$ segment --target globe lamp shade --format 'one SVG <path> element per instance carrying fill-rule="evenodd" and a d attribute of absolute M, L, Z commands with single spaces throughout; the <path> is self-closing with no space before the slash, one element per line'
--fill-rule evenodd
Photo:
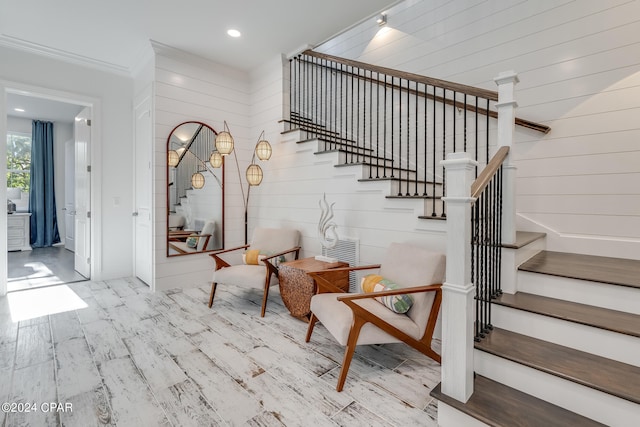
<path fill-rule="evenodd" d="M 179 161 L 179 155 L 177 151 L 173 150 L 169 150 L 168 153 L 168 165 L 171 167 L 175 167 L 178 165 Z"/>
<path fill-rule="evenodd" d="M 263 178 L 263 172 L 261 168 L 256 164 L 252 164 L 246 169 L 246 174 L 247 182 L 252 186 L 259 186 Z"/>
<path fill-rule="evenodd" d="M 220 168 L 223 162 L 223 158 L 221 154 L 217 151 L 215 151 L 211 153 L 209 160 L 209 162 L 212 168 Z"/>
<path fill-rule="evenodd" d="M 231 134 L 227 131 L 223 131 L 218 133 L 215 140 L 215 145 L 217 150 L 222 156 L 230 154 L 234 148 L 234 140 Z"/>
<path fill-rule="evenodd" d="M 195 189 L 199 189 L 203 188 L 205 183 L 205 179 L 203 175 L 199 172 L 197 172 L 192 175 L 191 180 L 192 187 Z"/>
<path fill-rule="evenodd" d="M 271 156 L 272 152 L 272 148 L 269 142 L 265 140 L 260 140 L 257 144 L 255 150 L 256 154 L 260 160 L 268 160 Z"/>

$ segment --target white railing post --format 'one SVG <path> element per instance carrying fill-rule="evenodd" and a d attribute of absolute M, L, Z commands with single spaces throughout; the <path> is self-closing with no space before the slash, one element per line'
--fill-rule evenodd
<path fill-rule="evenodd" d="M 514 88 L 519 81 L 517 75 L 514 71 L 501 72 L 494 80 L 498 87 L 498 101 L 496 105 L 498 116 L 497 143 L 498 147 L 507 146 L 512 147 L 515 129 L 515 112 L 517 105 L 514 96 Z M 513 244 L 516 240 L 516 169 L 512 160 L 511 150 L 503 165 L 502 212 L 502 244 Z M 517 270 L 515 250 L 503 248 L 502 253 L 501 280 L 503 292 L 512 294 L 517 291 Z"/>
<path fill-rule="evenodd" d="M 515 120 L 515 111 L 517 107 L 517 103 L 514 97 L 514 90 L 515 86 L 519 81 L 517 74 L 513 71 L 501 72 L 494 80 L 498 87 L 498 101 L 496 104 L 498 114 L 497 143 L 497 147 L 507 146 L 512 147 L 514 138 Z M 516 169 L 512 161 L 512 156 L 510 153 L 505 160 L 503 172 L 503 206 L 502 239 L 502 243 L 515 243 L 515 220 L 516 216 L 515 203 L 515 189 Z"/>
<path fill-rule="evenodd" d="M 474 314 L 474 285 L 471 281 L 471 206 L 475 199 L 470 197 L 471 186 L 474 180 L 474 171 L 477 164 L 466 152 L 448 154 L 447 159 L 441 162 L 445 169 L 447 186 L 447 195 L 442 199 L 446 202 L 447 222 L 447 243 L 446 280 L 443 285 L 442 320 L 442 343 L 441 388 L 443 393 L 461 402 L 466 402 L 473 392 L 473 352 L 474 336 L 473 332 Z"/>

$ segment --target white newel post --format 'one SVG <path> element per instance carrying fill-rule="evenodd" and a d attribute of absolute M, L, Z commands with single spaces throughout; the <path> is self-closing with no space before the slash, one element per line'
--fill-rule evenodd
<path fill-rule="evenodd" d="M 512 147 L 513 143 L 515 126 L 515 112 L 517 105 L 514 96 L 515 85 L 520 81 L 514 71 L 507 71 L 499 74 L 494 80 L 498 87 L 498 100 L 496 107 L 498 112 L 497 135 L 497 147 L 507 146 Z M 515 243 L 516 239 L 516 168 L 512 161 L 511 151 L 503 163 L 502 213 L 502 243 L 507 244 Z M 517 291 L 517 284 L 516 280 L 517 268 L 515 256 L 515 250 L 502 248 L 502 255 L 501 280 L 503 292 L 512 294 Z"/>
<path fill-rule="evenodd" d="M 447 240 L 446 281 L 443 285 L 442 320 L 442 343 L 441 388 L 443 393 L 462 402 L 466 402 L 473 392 L 473 350 L 474 338 L 473 334 L 474 310 L 474 285 L 471 281 L 471 205 L 475 199 L 470 197 L 470 191 L 474 178 L 474 171 L 477 164 L 466 152 L 448 154 L 447 159 L 441 162 L 445 169 L 447 186 L 447 195 L 442 199 L 446 202 L 447 220 Z"/>
<path fill-rule="evenodd" d="M 501 72 L 494 80 L 498 87 L 498 100 L 496 107 L 498 112 L 497 135 L 497 147 L 507 146 L 512 147 L 514 135 L 515 121 L 515 111 L 517 107 L 517 103 L 514 98 L 514 90 L 515 86 L 519 81 L 517 74 L 513 71 Z M 516 215 L 515 204 L 515 189 L 516 169 L 511 160 L 513 155 L 509 154 L 504 162 L 503 177 L 503 210 L 502 243 L 515 243 L 515 219 Z"/>

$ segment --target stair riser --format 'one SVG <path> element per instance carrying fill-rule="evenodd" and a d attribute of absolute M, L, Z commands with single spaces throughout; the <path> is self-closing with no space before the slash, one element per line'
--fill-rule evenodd
<path fill-rule="evenodd" d="M 387 168 L 386 174 L 389 175 L 392 168 L 393 164 L 390 160 L 375 159 L 368 155 L 352 156 L 350 154 L 341 151 L 339 154 L 339 161 L 338 165 L 358 165 L 362 162 L 371 164 L 372 166 L 366 165 L 366 172 L 363 167 L 361 178 L 369 178 L 369 169 L 371 169 L 371 176 L 375 178 L 377 173 L 377 175 L 382 178 Z"/>
<path fill-rule="evenodd" d="M 567 380 L 501 358 L 479 350 L 474 351 L 474 363 L 475 371 L 479 374 L 576 413 L 613 427 L 636 427 L 640 406 L 631 402 Z"/>
<path fill-rule="evenodd" d="M 443 205 L 441 201 L 440 200 L 436 200 L 435 205 L 434 207 L 433 201 L 432 199 L 428 199 L 424 201 L 424 216 L 431 216 L 435 211 L 436 216 L 440 216 L 443 212 Z"/>
<path fill-rule="evenodd" d="M 462 426 L 467 427 L 484 427 L 489 425 L 482 422 L 477 419 L 467 415 L 448 405 L 442 402 L 438 402 L 438 427 L 458 427 Z"/>
<path fill-rule="evenodd" d="M 492 307 L 492 322 L 494 326 L 557 344 L 640 367 L 640 338 L 588 326 L 495 304 Z"/>
<path fill-rule="evenodd" d="M 606 284 L 535 273 L 518 271 L 518 290 L 523 292 L 595 306 L 632 313 L 640 315 L 640 289 Z"/>
<path fill-rule="evenodd" d="M 351 146 L 346 144 L 334 143 L 319 139 L 317 141 L 317 147 L 318 151 L 343 150 L 348 151 L 351 153 L 363 155 L 372 155 L 372 150 L 359 147 Z"/>

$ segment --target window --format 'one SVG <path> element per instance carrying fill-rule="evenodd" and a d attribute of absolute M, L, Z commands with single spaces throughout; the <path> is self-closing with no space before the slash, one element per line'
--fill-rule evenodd
<path fill-rule="evenodd" d="M 9 132 L 7 135 L 7 188 L 19 188 L 24 192 L 28 192 L 30 184 L 31 141 L 31 135 L 18 133 Z"/>

